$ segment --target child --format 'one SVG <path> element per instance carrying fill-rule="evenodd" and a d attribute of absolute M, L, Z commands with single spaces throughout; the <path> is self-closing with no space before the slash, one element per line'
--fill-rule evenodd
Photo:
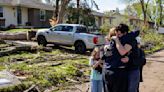
<path fill-rule="evenodd" d="M 116 35 L 115 32 L 115 28 L 114 27 L 110 29 L 108 34 L 109 35 L 105 36 L 105 45 L 108 45 L 110 40 L 111 40 L 111 37 Z"/>
<path fill-rule="evenodd" d="M 100 58 L 100 52 L 101 54 L 100 49 L 101 48 L 95 47 L 93 51 L 89 60 L 89 65 L 92 67 L 91 72 L 91 77 L 90 75 L 91 83 L 91 92 L 102 92 L 103 83 L 102 82 L 102 66 L 103 68 L 102 62 Z"/>

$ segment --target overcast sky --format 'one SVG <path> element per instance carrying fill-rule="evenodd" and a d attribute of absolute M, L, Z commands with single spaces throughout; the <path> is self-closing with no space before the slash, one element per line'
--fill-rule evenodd
<path fill-rule="evenodd" d="M 105 11 L 114 10 L 117 8 L 119 8 L 119 10 L 121 10 L 125 9 L 126 5 L 123 3 L 119 1 L 121 0 L 95 0 L 95 1 L 98 5 L 100 9 L 99 11 L 101 12 Z"/>
<path fill-rule="evenodd" d="M 100 12 L 112 10 L 116 10 L 114 9 L 119 8 L 119 10 L 121 10 L 125 9 L 126 5 L 124 3 L 120 2 L 122 0 L 94 0 L 97 4 L 100 10 L 96 10 Z M 91 2 L 91 0 L 86 0 L 89 2 Z M 45 1 L 47 0 L 43 0 L 41 1 Z M 72 0 L 75 1 L 76 3 L 76 0 Z"/>

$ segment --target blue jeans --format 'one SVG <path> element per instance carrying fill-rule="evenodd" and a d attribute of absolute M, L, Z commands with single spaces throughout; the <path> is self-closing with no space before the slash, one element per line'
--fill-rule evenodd
<path fill-rule="evenodd" d="M 102 92 L 103 83 L 102 80 L 91 80 L 91 92 Z"/>
<path fill-rule="evenodd" d="M 136 70 L 130 70 L 128 73 L 128 92 L 137 92 L 137 90 L 139 85 L 140 77 L 140 70 L 138 69 L 134 69 Z"/>

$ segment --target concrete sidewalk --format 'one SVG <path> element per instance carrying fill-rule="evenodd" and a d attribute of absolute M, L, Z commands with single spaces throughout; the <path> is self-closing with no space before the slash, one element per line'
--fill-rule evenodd
<path fill-rule="evenodd" d="M 160 51 L 148 56 L 147 59 L 147 63 L 144 68 L 143 73 L 144 81 L 145 82 L 141 83 L 140 88 L 140 92 L 163 92 L 164 90 L 164 50 L 162 50 Z"/>

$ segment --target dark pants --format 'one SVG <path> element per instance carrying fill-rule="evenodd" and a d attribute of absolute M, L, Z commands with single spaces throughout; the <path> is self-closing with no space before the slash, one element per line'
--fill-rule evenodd
<path fill-rule="evenodd" d="M 128 73 L 126 69 L 114 69 L 106 70 L 108 69 L 103 69 L 103 86 L 104 92 L 128 92 Z"/>
<path fill-rule="evenodd" d="M 140 78 L 140 70 L 138 69 L 134 69 L 136 70 L 129 70 L 128 79 L 128 92 L 137 92 L 139 84 Z"/>
<path fill-rule="evenodd" d="M 143 75 L 142 77 L 143 66 L 141 66 L 140 69 L 140 82 L 144 82 L 143 81 Z M 138 85 L 137 92 L 139 92 L 139 89 L 140 83 Z"/>

